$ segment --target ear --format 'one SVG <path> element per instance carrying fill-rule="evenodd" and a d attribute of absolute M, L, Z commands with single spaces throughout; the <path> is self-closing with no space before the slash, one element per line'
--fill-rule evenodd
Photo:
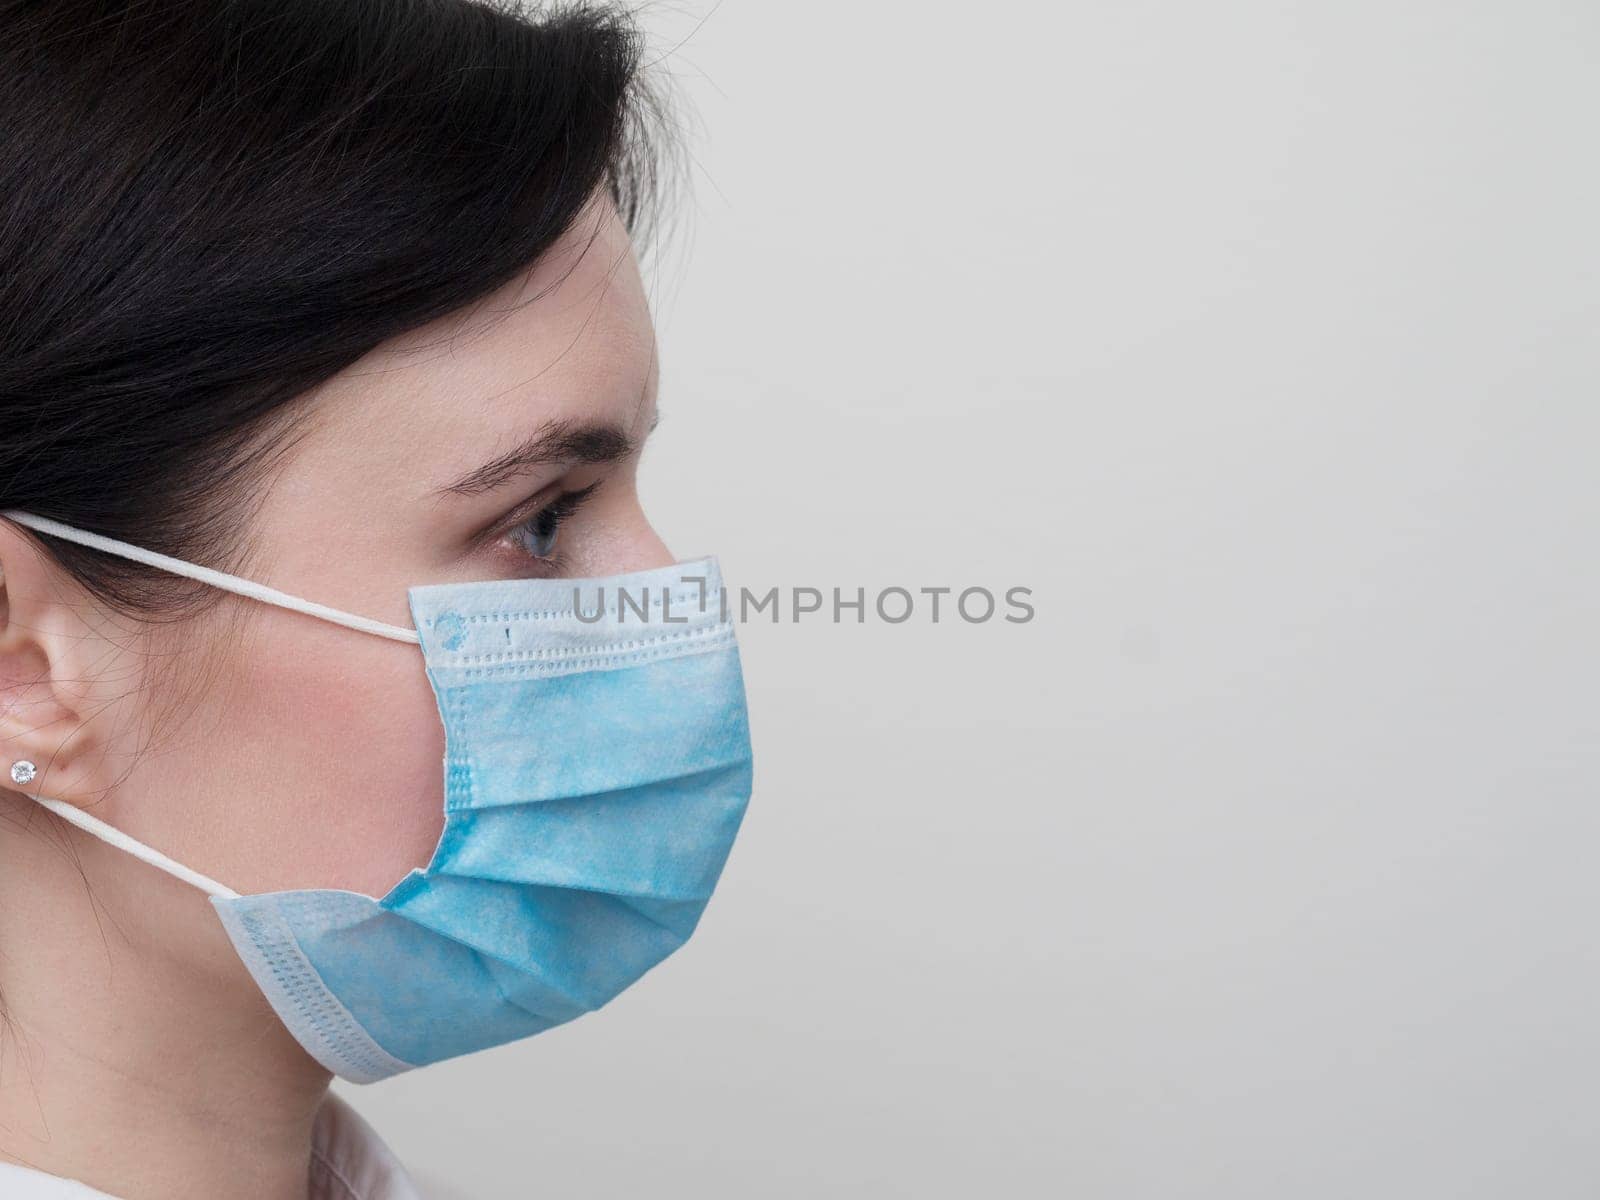
<path fill-rule="evenodd" d="M 109 613 L 36 541 L 13 522 L 0 520 L 0 788 L 18 790 L 85 806 L 103 797 L 111 784 L 107 738 L 118 695 L 138 691 L 136 682 L 130 689 L 126 665 L 128 630 L 116 631 Z M 20 759 L 35 764 L 36 776 L 26 784 L 12 782 L 10 767 Z"/>

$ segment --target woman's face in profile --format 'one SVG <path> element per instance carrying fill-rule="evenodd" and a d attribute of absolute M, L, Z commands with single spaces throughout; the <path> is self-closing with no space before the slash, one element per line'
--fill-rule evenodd
<path fill-rule="evenodd" d="M 483 302 L 383 345 L 299 401 L 295 439 L 259 502 L 249 577 L 284 591 L 395 625 L 411 626 L 406 588 L 428 583 L 537 576 L 595 576 L 672 563 L 642 510 L 636 487 L 638 456 L 654 422 L 657 375 L 652 321 L 627 232 L 609 203 L 599 203 L 542 261 Z M 184 701 L 184 717 L 153 754 L 132 736 L 119 749 L 134 766 L 97 811 L 104 819 L 243 893 L 337 887 L 380 897 L 410 869 L 428 863 L 442 826 L 444 730 L 418 648 L 231 595 L 213 623 L 215 667 Z M 103 866 L 129 888 L 130 912 L 147 911 L 152 888 L 172 892 L 220 939 L 222 931 L 182 885 L 113 850 Z M 217 798 L 204 813 L 172 797 Z"/>
<path fill-rule="evenodd" d="M 0 232 L 0 426 L 0 718 L 7 751 L 0 867 L 0 1019 L 17 1038 L 21 1070 L 0 1072 L 0 1194 L 17 1178 L 80 1181 L 108 1196 L 299 1198 L 343 1183 L 371 1199 L 408 1194 L 326 1092 L 331 1076 L 361 1084 L 526 1038 L 601 1007 L 677 949 L 695 929 L 742 822 L 754 781 L 742 667 L 715 559 L 678 566 L 640 507 L 637 467 L 656 420 L 656 335 L 635 252 L 679 178 L 669 81 L 655 82 L 648 35 L 621 6 L 422 5 L 158 2 L 115 9 L 63 1 L 19 10 L 0 53 L 16 70 L 16 172 Z M 677 627 L 640 633 L 617 585 L 647 586 L 636 619 Z"/>

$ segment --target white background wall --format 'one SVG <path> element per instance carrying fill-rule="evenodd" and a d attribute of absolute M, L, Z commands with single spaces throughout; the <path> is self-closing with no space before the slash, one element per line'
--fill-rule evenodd
<path fill-rule="evenodd" d="M 753 709 L 758 789 L 722 884 L 691 944 L 604 1010 L 534 1039 L 346 1093 L 441 1197 L 1271 1197 L 1590 1197 L 1600 1191 L 1599 636 L 1600 396 L 1599 10 L 1587 0 L 948 4 L 694 2 L 646 11 L 665 62 L 697 115 L 693 208 L 658 266 L 664 417 L 646 469 L 647 501 L 677 552 L 718 552 L 732 581 L 752 587 L 1032 587 L 1034 622 L 746 625 L 741 633 Z"/>

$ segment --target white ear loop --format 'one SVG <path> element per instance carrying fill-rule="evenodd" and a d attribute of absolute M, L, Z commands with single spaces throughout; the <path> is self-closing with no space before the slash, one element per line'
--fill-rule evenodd
<path fill-rule="evenodd" d="M 32 799 L 64 819 L 111 845 L 216 897 L 232 899 L 239 897 L 238 893 L 211 878 L 189 868 L 75 806 L 62 801 L 29 792 L 24 792 Z"/>
<path fill-rule="evenodd" d="M 420 644 L 418 631 L 335 609 L 238 576 L 208 568 L 20 510 L 0 510 L 0 515 L 36 530 L 198 580 L 234 593 L 387 638 Z M 44 807 L 101 840 L 217 898 L 238 898 L 238 892 L 180 863 L 71 804 L 31 792 L 23 792 Z"/>
<path fill-rule="evenodd" d="M 18 510 L 2 510 L 0 515 L 43 532 L 207 583 L 222 589 L 393 640 L 420 644 L 420 637 L 415 629 L 390 624 L 340 610 L 275 589 L 254 581 L 172 557 L 92 532 L 77 529 L 48 518 Z"/>

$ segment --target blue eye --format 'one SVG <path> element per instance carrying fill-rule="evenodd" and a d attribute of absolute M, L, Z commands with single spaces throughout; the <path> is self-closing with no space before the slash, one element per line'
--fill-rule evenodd
<path fill-rule="evenodd" d="M 538 559 L 549 560 L 554 557 L 559 532 L 564 521 L 574 513 L 599 485 L 598 481 L 584 489 L 562 495 L 530 517 L 509 530 L 507 535 L 531 556 Z"/>
<path fill-rule="evenodd" d="M 553 554 L 562 516 L 553 508 L 546 508 L 530 520 L 519 525 L 511 531 L 513 538 L 535 558 L 548 558 Z"/>

